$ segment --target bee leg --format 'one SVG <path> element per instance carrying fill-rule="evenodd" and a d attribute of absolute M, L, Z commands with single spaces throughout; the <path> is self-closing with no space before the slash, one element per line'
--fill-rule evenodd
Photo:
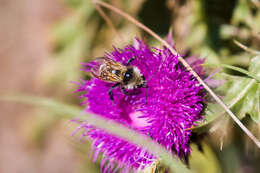
<path fill-rule="evenodd" d="M 147 91 L 148 86 L 147 86 L 145 83 L 143 87 L 145 88 L 145 93 L 146 101 L 146 105 L 148 103 L 147 98 L 148 98 Z"/>
<path fill-rule="evenodd" d="M 128 93 L 122 85 L 121 87 L 121 91 L 126 95 L 131 95 L 129 92 Z"/>
<path fill-rule="evenodd" d="M 135 56 L 131 58 L 127 61 L 126 66 L 127 66 L 137 57 Z"/>
<path fill-rule="evenodd" d="M 114 100 L 112 90 L 116 88 L 116 87 L 120 85 L 120 83 L 117 83 L 111 87 L 108 92 L 109 96 L 110 96 L 110 100 L 114 102 Z"/>

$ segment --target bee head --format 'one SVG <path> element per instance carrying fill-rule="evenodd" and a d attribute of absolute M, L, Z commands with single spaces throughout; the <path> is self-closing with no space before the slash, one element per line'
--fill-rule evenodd
<path fill-rule="evenodd" d="M 123 75 L 123 83 L 128 89 L 141 88 L 145 86 L 146 86 L 146 84 L 145 77 L 141 74 L 140 70 L 136 67 L 128 67 L 126 71 Z"/>
<path fill-rule="evenodd" d="M 131 67 L 130 69 L 129 67 L 123 75 L 123 83 L 126 85 L 131 82 L 134 76 L 134 69 Z"/>
<path fill-rule="evenodd" d="M 146 104 L 147 102 L 147 81 L 146 81 L 144 76 L 137 67 L 131 67 L 129 66 L 126 71 L 127 72 L 123 73 L 123 83 L 124 87 L 128 89 L 145 88 Z"/>

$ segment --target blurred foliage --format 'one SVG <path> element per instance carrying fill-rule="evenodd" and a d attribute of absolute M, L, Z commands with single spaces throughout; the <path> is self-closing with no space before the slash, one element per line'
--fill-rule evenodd
<path fill-rule="evenodd" d="M 93 4 L 89 1 L 83 1 L 75 0 L 73 1 L 67 1 L 67 4 L 73 6 L 73 13 L 62 21 L 58 22 L 54 27 L 53 31 L 54 47 L 54 54 L 55 62 L 53 65 L 54 72 L 51 73 L 55 75 L 50 77 L 50 83 L 52 88 L 59 88 L 58 92 L 62 94 L 66 91 L 66 87 L 71 81 L 75 81 L 79 78 L 80 74 L 80 62 L 82 62 L 84 57 L 87 55 L 91 46 L 91 42 L 93 38 L 95 27 L 95 23 L 90 27 L 85 27 L 89 22 L 91 16 L 94 12 Z"/>
<path fill-rule="evenodd" d="M 231 109 L 255 134 L 259 136 L 260 116 L 260 86 L 257 80 L 260 78 L 260 57 L 246 52 L 234 44 L 233 40 L 237 40 L 252 49 L 259 50 L 260 44 L 260 11 L 254 0 L 166 0 L 162 1 L 154 0 L 112 0 L 108 2 L 123 10 L 142 22 L 163 37 L 167 34 L 169 27 L 173 27 L 174 40 L 178 50 L 184 54 L 191 55 L 199 55 L 206 58 L 206 64 L 214 65 L 207 68 L 208 75 L 218 68 L 222 71 L 214 75 L 219 84 L 215 91 Z M 46 75 L 47 86 L 53 92 L 55 97 L 70 101 L 76 98 L 72 95 L 73 85 L 68 84 L 72 81 L 77 81 L 81 78 L 90 78 L 80 71 L 80 62 L 90 60 L 95 57 L 102 56 L 105 51 L 110 51 L 113 46 L 121 47 L 129 43 L 136 37 L 143 38 L 149 45 L 158 45 L 158 41 L 141 31 L 135 26 L 113 12 L 104 9 L 109 18 L 115 26 L 119 34 L 117 34 L 107 25 L 90 0 L 64 0 L 64 4 L 68 10 L 65 17 L 54 25 L 52 34 L 53 42 L 53 62 L 51 66 L 52 72 Z M 207 133 L 206 137 L 199 139 L 202 144 L 203 152 L 197 149 L 195 143 L 192 147 L 191 160 L 191 170 L 198 173 L 209 172 L 256 172 L 260 169 L 258 164 L 260 160 L 259 150 L 255 156 L 250 155 L 255 146 L 251 145 L 246 151 L 245 146 L 248 142 L 240 129 L 233 124 L 219 105 L 212 101 L 208 105 L 205 111 L 205 119 L 193 130 L 202 134 Z M 25 101 L 34 104 L 43 104 L 50 110 L 54 109 L 61 111 L 55 113 L 59 118 L 52 118 L 45 120 L 39 119 L 40 125 L 34 128 L 35 135 L 31 135 L 41 143 L 49 128 L 61 118 L 71 118 L 79 111 L 78 107 L 72 107 L 65 109 L 48 100 L 31 98 Z M 82 167 L 82 172 L 98 172 L 97 166 L 93 166 L 87 158 Z"/>
<path fill-rule="evenodd" d="M 251 56 L 243 54 L 243 51 L 236 46 L 233 42 L 233 38 L 240 41 L 252 48 L 256 48 L 259 47 L 259 26 L 260 22 L 259 17 L 260 13 L 258 9 L 254 8 L 251 1 L 245 0 L 236 0 L 226 1 L 222 0 L 218 1 L 207 0 L 199 1 L 197 0 L 192 2 L 193 4 L 193 9 L 194 13 L 189 16 L 188 15 L 190 23 L 192 23 L 191 27 L 192 29 L 187 38 L 185 42 L 188 48 L 192 48 L 192 52 L 200 54 L 207 57 L 207 63 L 219 63 L 220 61 L 223 63 L 232 62 L 232 65 L 242 65 L 247 66 L 249 65 L 244 63 L 245 59 L 251 58 L 249 57 Z M 232 58 L 235 58 L 235 61 L 231 61 Z"/>
<path fill-rule="evenodd" d="M 161 1 L 155 0 L 148 0 L 143 4 L 141 9 L 138 15 L 140 18 L 142 23 L 157 33 L 161 35 L 166 35 L 168 32 L 171 25 L 171 13 L 170 9 L 166 6 L 166 0 L 159 0 Z M 154 7 L 157 7 L 156 12 L 155 11 Z"/>
<path fill-rule="evenodd" d="M 202 152 L 194 145 L 191 146 L 192 150 L 190 162 L 190 166 L 192 170 L 196 170 L 193 172 L 202 173 L 218 173 L 221 171 L 220 167 L 219 163 L 220 164 L 216 157 L 216 156 L 212 150 L 207 144 L 203 143 L 202 145 L 203 149 L 203 152 Z M 204 164 L 201 164 L 202 163 Z"/>

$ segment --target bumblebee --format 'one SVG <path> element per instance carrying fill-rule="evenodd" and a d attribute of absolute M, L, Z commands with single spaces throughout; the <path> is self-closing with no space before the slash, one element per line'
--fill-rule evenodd
<path fill-rule="evenodd" d="M 94 77 L 95 77 L 103 81 L 110 83 L 116 83 L 109 89 L 108 93 L 110 97 L 110 99 L 114 102 L 113 94 L 112 90 L 120 86 L 122 92 L 127 95 L 130 95 L 130 93 L 124 89 L 136 90 L 138 88 L 145 88 L 145 93 L 147 98 L 147 94 L 146 90 L 147 86 L 147 81 L 146 81 L 144 76 L 136 66 L 130 66 L 130 64 L 136 57 L 131 58 L 127 61 L 126 65 L 124 65 L 110 58 L 106 57 L 101 57 L 94 60 L 95 64 L 94 66 L 90 67 L 90 71 Z"/>

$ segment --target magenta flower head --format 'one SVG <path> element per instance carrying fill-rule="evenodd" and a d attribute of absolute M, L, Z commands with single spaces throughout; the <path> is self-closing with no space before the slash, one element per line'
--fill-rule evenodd
<path fill-rule="evenodd" d="M 172 54 L 169 49 L 165 48 L 159 49 L 155 48 L 151 49 L 142 41 L 136 39 L 133 45 L 129 45 L 122 49 L 115 48 L 112 53 L 106 53 L 105 57 L 121 64 L 125 66 L 131 58 L 136 57 L 129 65 L 138 69 L 140 74 L 144 76 L 146 82 L 144 86 L 134 89 L 126 89 L 128 94 L 122 92 L 120 86 L 112 90 L 114 102 L 108 92 L 114 84 L 95 77 L 88 81 L 82 81 L 79 85 L 77 92 L 83 92 L 82 97 L 87 99 L 84 103 L 87 103 L 86 111 L 93 113 L 114 121 L 134 130 L 143 135 L 147 135 L 167 149 L 171 153 L 183 158 L 189 155 L 190 151 L 190 140 L 191 132 L 190 128 L 195 125 L 196 122 L 202 118 L 201 114 L 204 108 L 203 99 L 203 88 L 190 73 L 183 66 L 178 60 L 178 56 Z M 94 127 L 86 123 L 81 123 L 79 128 L 84 128 L 83 136 L 93 141 L 92 147 L 94 152 L 94 161 L 98 155 L 103 152 L 103 158 L 101 164 L 102 172 L 114 172 L 118 170 L 113 167 L 117 162 L 118 168 L 122 168 L 140 170 L 145 168 L 158 159 L 158 157 L 135 145 L 128 141 L 116 137 L 100 129 Z M 97 61 L 83 64 L 85 72 L 97 67 L 101 68 Z M 203 63 L 203 61 L 196 62 L 192 60 L 191 65 L 196 65 L 196 72 L 203 73 L 201 67 L 199 69 L 197 65 Z"/>

